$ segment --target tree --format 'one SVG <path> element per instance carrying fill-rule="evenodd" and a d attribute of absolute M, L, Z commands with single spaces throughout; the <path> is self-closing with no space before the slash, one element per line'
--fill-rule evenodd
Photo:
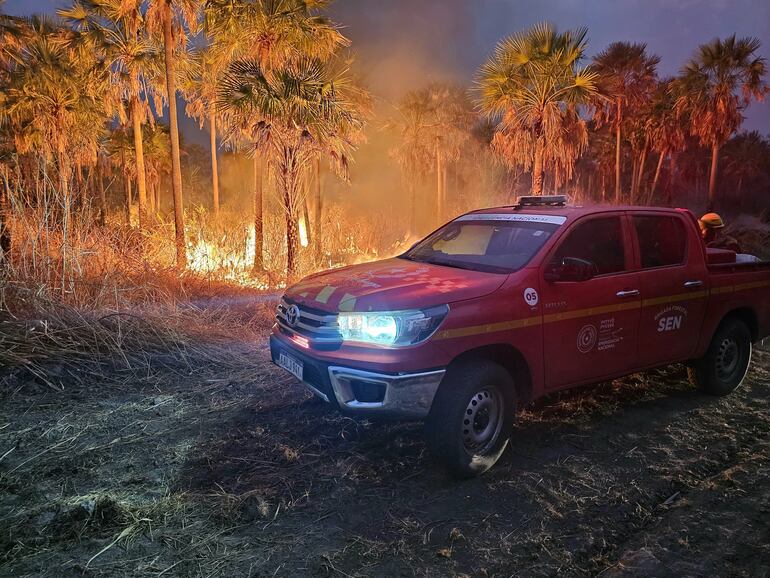
<path fill-rule="evenodd" d="M 317 59 L 303 59 L 268 73 L 254 60 L 241 60 L 234 63 L 223 79 L 220 87 L 218 104 L 232 132 L 250 134 L 257 152 L 263 154 L 276 177 L 286 219 L 287 273 L 290 279 L 297 274 L 298 220 L 303 202 L 300 178 L 317 155 L 329 156 L 340 175 L 346 178 L 349 154 L 354 149 L 364 118 L 362 91 L 349 82 L 346 71 L 334 63 L 323 62 Z"/>
<path fill-rule="evenodd" d="M 84 40 L 86 49 L 95 49 L 111 78 L 111 85 L 119 100 L 128 102 L 133 134 L 139 220 L 140 229 L 147 225 L 147 193 L 145 163 L 142 135 L 142 127 L 149 111 L 147 96 L 150 84 L 158 75 L 160 68 L 160 52 L 153 39 L 146 34 L 140 0 L 77 0 L 67 9 L 57 11 L 59 15 L 81 32 L 81 36 L 74 40 Z M 121 123 L 125 116 L 121 106 L 119 113 Z"/>
<path fill-rule="evenodd" d="M 13 163 L 16 158 L 12 132 L 7 125 L 0 124 L 0 170 L 2 181 L 0 185 L 0 268 L 6 267 L 9 261 L 12 244 L 12 238 L 10 222 L 10 178 L 9 174 Z M 0 13 L 0 87 L 6 88 L 15 56 L 20 48 L 26 26 L 25 20 Z M 4 96 L 6 92 L 0 88 L 0 107 L 5 105 Z"/>
<path fill-rule="evenodd" d="M 769 90 L 764 81 L 767 69 L 765 60 L 757 55 L 761 43 L 756 37 L 737 38 L 733 35 L 723 40 L 718 38 L 700 46 L 696 54 L 684 67 L 676 81 L 677 96 L 676 109 L 689 119 L 691 135 L 697 137 L 702 145 L 711 148 L 711 163 L 709 177 L 708 204 L 711 209 L 715 208 L 718 165 L 720 148 L 741 125 L 743 120 L 742 111 L 754 100 L 761 101 Z"/>
<path fill-rule="evenodd" d="M 645 118 L 644 128 L 650 140 L 652 150 L 658 153 L 658 157 L 653 179 L 648 192 L 646 203 L 651 204 L 655 194 L 659 180 L 662 167 L 666 158 L 684 149 L 686 130 L 681 121 L 681 117 L 675 113 L 676 97 L 672 89 L 672 79 L 666 79 L 658 82 Z"/>
<path fill-rule="evenodd" d="M 416 214 L 415 182 L 434 170 L 436 177 L 436 219 L 439 224 L 443 221 L 444 206 L 446 202 L 446 176 L 448 163 L 459 159 L 463 145 L 470 139 L 473 122 L 476 118 L 465 90 L 458 86 L 433 83 L 423 89 L 409 92 L 397 106 L 397 116 L 391 124 L 400 135 L 400 144 L 391 151 L 399 164 L 410 191 L 411 203 L 411 217 L 410 230 L 414 233 L 416 229 Z"/>
<path fill-rule="evenodd" d="M 593 68 L 598 75 L 597 81 L 601 98 L 596 100 L 595 115 L 600 124 L 607 122 L 611 124 L 615 131 L 615 202 L 619 204 L 622 194 L 621 175 L 621 158 L 622 132 L 626 117 L 648 100 L 656 83 L 656 68 L 661 59 L 656 55 L 647 55 L 646 44 L 640 43 L 614 42 L 593 58 Z"/>
<path fill-rule="evenodd" d="M 743 206 L 743 188 L 745 183 L 754 183 L 760 176 L 768 177 L 767 170 L 770 166 L 770 142 L 757 131 L 751 131 L 738 134 L 726 143 L 724 147 L 724 173 L 734 184 L 734 195 L 739 205 Z"/>
<path fill-rule="evenodd" d="M 203 6 L 204 28 L 208 41 L 207 47 L 201 54 L 202 63 L 187 110 L 202 121 L 205 117 L 209 122 L 215 211 L 218 204 L 218 182 L 216 152 L 217 113 L 215 104 L 218 82 L 231 63 L 244 58 L 257 62 L 266 73 L 301 58 L 318 58 L 326 61 L 340 48 L 350 43 L 328 19 L 317 14 L 317 10 L 328 5 L 327 0 L 283 0 L 279 2 L 266 2 L 254 0 L 206 0 Z M 254 270 L 262 270 L 262 160 L 254 156 L 255 181 L 254 186 L 255 259 Z M 255 152 L 253 144 L 239 140 L 241 146 L 248 146 Z M 320 202 L 317 201 L 317 219 L 320 224 Z M 320 187 L 315 189 L 320 196 Z M 229 144 L 235 145 L 231 137 Z M 318 234 L 316 244 L 321 241 Z M 233 132 L 225 129 L 232 137 Z"/>
<path fill-rule="evenodd" d="M 577 107 L 588 103 L 596 93 L 596 72 L 578 66 L 586 48 L 587 28 L 559 33 L 551 24 L 543 23 L 505 39 L 499 43 L 493 55 L 480 69 L 478 82 L 480 95 L 479 106 L 485 114 L 502 119 L 492 143 L 509 165 L 519 165 L 532 172 L 532 195 L 542 195 L 544 163 L 549 159 L 571 167 L 582 151 L 581 147 L 570 146 L 562 137 L 565 125 L 583 122 L 577 117 Z"/>
<path fill-rule="evenodd" d="M 71 183 L 74 168 L 79 169 L 83 164 L 93 165 L 96 161 L 98 145 L 105 119 L 109 116 L 110 106 L 109 77 L 91 53 L 73 49 L 66 41 L 69 31 L 42 18 L 34 17 L 28 21 L 25 40 L 18 48 L 13 57 L 13 65 L 8 68 L 0 99 L 0 125 L 5 125 L 12 135 L 17 155 L 32 154 L 37 156 L 46 168 L 52 162 L 58 174 L 58 189 L 55 193 L 55 211 L 60 217 L 58 224 L 62 232 L 61 255 L 61 284 L 64 292 L 68 273 L 72 271 L 69 250 L 69 236 L 72 230 L 72 215 L 77 199 L 73 198 Z"/>
<path fill-rule="evenodd" d="M 149 7 L 146 16 L 149 28 L 163 37 L 166 89 L 165 94 L 169 108 L 169 135 L 172 165 L 172 190 L 174 213 L 176 252 L 176 265 L 180 270 L 186 267 L 187 261 L 185 235 L 179 134 L 176 98 L 176 61 L 175 48 L 186 45 L 186 29 L 194 28 L 196 24 L 198 4 L 196 0 L 150 0 Z"/>

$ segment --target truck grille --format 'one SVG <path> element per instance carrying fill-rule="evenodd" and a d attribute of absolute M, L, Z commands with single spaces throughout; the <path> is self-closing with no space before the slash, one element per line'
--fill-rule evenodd
<path fill-rule="evenodd" d="M 276 310 L 276 320 L 282 329 L 308 338 L 314 341 L 339 342 L 341 341 L 337 316 L 295 304 L 282 298 Z M 287 311 L 291 306 L 297 306 L 299 313 L 296 321 L 293 325 L 288 321 Z"/>

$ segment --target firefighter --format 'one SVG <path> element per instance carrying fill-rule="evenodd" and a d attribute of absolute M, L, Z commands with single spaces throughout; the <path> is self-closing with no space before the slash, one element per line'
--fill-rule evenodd
<path fill-rule="evenodd" d="M 734 238 L 725 234 L 721 231 L 725 226 L 723 220 L 719 214 L 712 212 L 702 215 L 698 222 L 703 240 L 707 247 L 712 248 L 725 249 L 733 251 L 736 253 L 742 253 L 739 242 Z"/>

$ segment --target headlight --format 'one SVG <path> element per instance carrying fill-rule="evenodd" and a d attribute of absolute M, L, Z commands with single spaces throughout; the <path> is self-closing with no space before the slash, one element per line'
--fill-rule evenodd
<path fill-rule="evenodd" d="M 339 313 L 338 322 L 343 341 L 368 343 L 386 346 L 404 346 L 411 345 L 424 341 L 433 334 L 446 316 L 449 311 L 447 304 L 422 310 L 391 311 L 360 313 Z"/>

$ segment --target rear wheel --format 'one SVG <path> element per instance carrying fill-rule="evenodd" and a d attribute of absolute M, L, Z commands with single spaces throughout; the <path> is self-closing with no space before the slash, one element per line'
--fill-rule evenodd
<path fill-rule="evenodd" d="M 434 460 L 454 475 L 460 477 L 471 477 L 482 473 L 495 464 L 507 446 L 511 431 L 515 406 L 514 384 L 510 374 L 501 366 L 492 362 L 480 360 L 461 364 L 450 369 L 441 384 L 428 417 L 425 430 L 428 448 Z"/>
<path fill-rule="evenodd" d="M 744 322 L 736 318 L 728 318 L 719 326 L 705 355 L 694 363 L 690 370 L 691 379 L 701 390 L 712 395 L 723 396 L 735 390 L 742 382 L 747 372 L 751 358 L 752 348 L 751 332 Z"/>

